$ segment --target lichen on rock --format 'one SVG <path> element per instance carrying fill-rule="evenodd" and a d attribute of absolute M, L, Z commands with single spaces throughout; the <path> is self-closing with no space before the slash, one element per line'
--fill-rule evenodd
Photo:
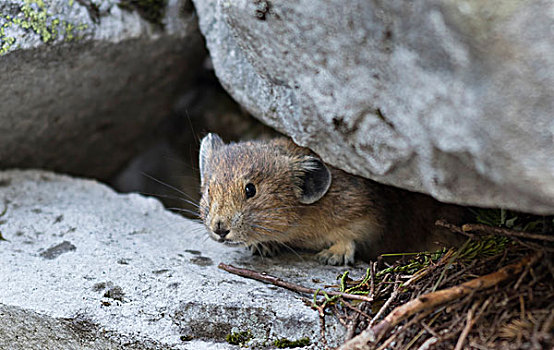
<path fill-rule="evenodd" d="M 83 38 L 87 33 L 90 23 L 82 16 L 67 16 L 67 14 L 77 11 L 74 0 L 28 0 L 18 1 L 14 0 L 0 4 L 0 55 L 3 55 L 16 49 L 30 46 L 34 46 L 33 42 L 51 43 L 58 41 L 69 41 Z"/>

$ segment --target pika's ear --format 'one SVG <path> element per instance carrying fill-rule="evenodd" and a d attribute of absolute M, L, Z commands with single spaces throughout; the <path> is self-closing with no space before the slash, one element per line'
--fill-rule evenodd
<path fill-rule="evenodd" d="M 314 203 L 323 197 L 327 192 L 331 184 L 332 178 L 330 171 L 324 163 L 320 159 L 313 157 L 309 157 L 308 159 L 302 162 L 303 171 L 301 189 L 301 196 L 299 201 L 304 204 L 310 204 Z"/>
<path fill-rule="evenodd" d="M 199 167 L 201 180 L 203 183 L 205 176 L 206 164 L 215 151 L 224 145 L 224 143 L 218 135 L 213 133 L 210 133 L 204 137 L 201 141 L 199 153 Z"/>

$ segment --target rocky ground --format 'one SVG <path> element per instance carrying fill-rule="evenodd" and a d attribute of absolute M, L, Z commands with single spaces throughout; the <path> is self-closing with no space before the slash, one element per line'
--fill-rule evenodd
<path fill-rule="evenodd" d="M 327 313 L 324 333 L 331 347 L 358 334 L 389 311 L 438 288 L 451 288 L 520 261 L 526 256 L 541 256 L 489 289 L 402 321 L 370 346 L 454 346 L 459 343 L 493 347 L 551 347 L 554 315 L 552 303 L 552 217 L 526 214 L 554 215 L 554 104 L 554 54 L 552 3 L 546 0 L 493 4 L 465 0 L 453 3 L 355 0 L 347 6 L 340 0 L 281 2 L 265 0 L 0 0 L 0 290 L 0 349 L 231 349 L 245 343 L 252 347 L 271 347 L 274 341 L 286 339 L 322 349 L 321 315 Z M 197 209 L 160 181 L 181 189 L 189 199 L 198 200 L 197 141 L 208 132 L 217 132 L 227 141 L 285 134 L 341 169 L 382 182 L 431 195 L 446 202 L 504 209 L 477 211 L 476 221 L 489 225 L 485 232 L 496 234 L 484 244 L 477 232 L 455 231 L 472 239 L 467 247 L 431 258 L 425 253 L 389 266 L 383 260 L 373 263 L 371 277 L 363 263 L 349 269 L 350 275 L 326 291 L 353 288 L 376 300 L 368 305 L 319 296 L 317 300 L 219 270 L 219 262 L 268 273 L 315 289 L 333 283 L 345 269 L 318 265 L 310 254 L 286 254 L 272 259 L 256 257 L 241 249 L 221 246 L 208 239 L 201 224 L 166 210 L 153 195 L 188 214 Z M 406 289 L 402 284 L 414 278 L 419 280 Z M 491 232 L 490 226 L 509 231 Z"/>
<path fill-rule="evenodd" d="M 115 349 L 124 346 L 140 349 L 173 348 L 177 349 L 234 348 L 226 342 L 226 336 L 234 332 L 252 332 L 251 344 L 268 344 L 283 337 L 292 340 L 308 337 L 317 347 L 320 331 L 318 313 L 305 304 L 300 295 L 280 288 L 232 275 L 217 268 L 217 264 L 222 262 L 266 272 L 313 288 L 334 283 L 343 268 L 322 266 L 309 255 L 286 254 L 272 259 L 251 256 L 245 249 L 227 247 L 210 240 L 201 225 L 165 210 L 158 200 L 136 194 L 122 195 L 95 181 L 78 179 L 42 171 L 13 171 L 0 172 L 1 218 L 0 267 L 0 349 L 56 348 Z M 336 345 L 343 335 L 343 327 L 331 319 L 327 322 L 327 338 Z M 351 270 L 353 274 L 364 275 L 364 265 Z"/>

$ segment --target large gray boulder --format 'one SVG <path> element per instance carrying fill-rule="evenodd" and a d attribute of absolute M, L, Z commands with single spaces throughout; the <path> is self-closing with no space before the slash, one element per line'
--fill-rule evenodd
<path fill-rule="evenodd" d="M 250 331 L 254 337 L 250 345 L 264 346 L 279 338 L 297 339 L 308 336 L 317 349 L 322 347 L 318 344 L 320 331 L 318 313 L 305 304 L 300 295 L 269 285 L 232 275 L 217 268 L 219 262 L 263 271 L 312 288 L 334 283 L 342 268 L 319 265 L 312 255 L 285 254 L 274 258 L 253 257 L 244 249 L 226 247 L 209 239 L 202 226 L 165 210 L 157 200 L 134 194 L 122 195 L 95 181 L 76 179 L 42 171 L 0 171 L 0 349 L 114 349 L 123 347 L 131 349 L 219 349 L 236 348 L 224 342 L 226 334 L 239 331 Z M 332 318 L 327 319 L 327 340 L 336 345 L 345 330 Z M 363 264 L 351 270 L 351 276 L 361 276 L 365 271 Z"/>
<path fill-rule="evenodd" d="M 186 89 L 205 56 L 205 50 L 189 0 L 150 1 L 112 0 L 10 0 L 0 2 L 0 89 L 2 96 L 0 111 L 0 168 L 19 167 L 37 167 L 107 179 L 125 164 L 146 141 L 136 141 L 147 134 L 170 112 L 176 94 Z M 135 5 L 149 3 L 149 7 Z"/>
<path fill-rule="evenodd" d="M 503 207 L 538 213 L 554 214 L 554 3 L 549 0 L 489 2 L 475 1 L 351 1 L 346 4 L 342 0 L 302 1 L 236 0 L 194 0 L 217 76 L 231 95 L 257 117 L 319 153 L 325 161 L 353 173 L 405 188 L 430 194 L 443 201 L 484 206 Z"/>

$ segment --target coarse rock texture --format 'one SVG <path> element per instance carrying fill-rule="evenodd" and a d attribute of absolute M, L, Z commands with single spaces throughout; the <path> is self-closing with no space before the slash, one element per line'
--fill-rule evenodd
<path fill-rule="evenodd" d="M 210 240 L 202 226 L 165 210 L 157 200 L 134 194 L 122 195 L 95 181 L 76 179 L 47 172 L 11 170 L 0 173 L 0 257 L 0 349 L 31 349 L 41 345 L 51 348 L 113 349 L 125 345 L 132 349 L 220 349 L 235 348 L 225 342 L 226 335 L 232 332 L 249 330 L 255 338 L 250 345 L 270 344 L 272 340 L 284 337 L 293 340 L 306 336 L 320 349 L 318 313 L 305 305 L 298 294 L 259 282 L 232 275 L 217 268 L 219 261 L 266 272 L 313 288 L 332 283 L 343 268 L 319 265 L 310 253 L 299 256 L 285 254 L 274 258 L 253 257 L 244 249 L 227 247 Z M 327 322 L 327 338 L 336 345 L 344 330 L 330 318 Z M 351 269 L 352 276 L 362 276 L 364 271 L 363 264 Z"/>
<path fill-rule="evenodd" d="M 12 167 L 37 167 L 106 179 L 115 174 L 144 143 L 144 136 L 170 112 L 176 94 L 185 91 L 192 81 L 206 54 L 189 0 L 154 0 L 148 1 L 118 0 L 10 0 L 0 2 L 0 89 L 2 96 L 0 112 L 0 169 Z M 150 4 L 151 8 L 136 4 Z"/>
<path fill-rule="evenodd" d="M 534 0 L 517 2 L 447 1 L 350 1 L 346 7 L 342 0 L 301 1 L 237 0 L 194 0 L 217 76 L 231 95 L 257 117 L 320 154 L 324 160 L 347 171 L 401 187 L 430 194 L 441 200 L 456 203 L 509 208 L 538 213 L 554 213 L 554 13 L 554 3 L 550 0 Z"/>

